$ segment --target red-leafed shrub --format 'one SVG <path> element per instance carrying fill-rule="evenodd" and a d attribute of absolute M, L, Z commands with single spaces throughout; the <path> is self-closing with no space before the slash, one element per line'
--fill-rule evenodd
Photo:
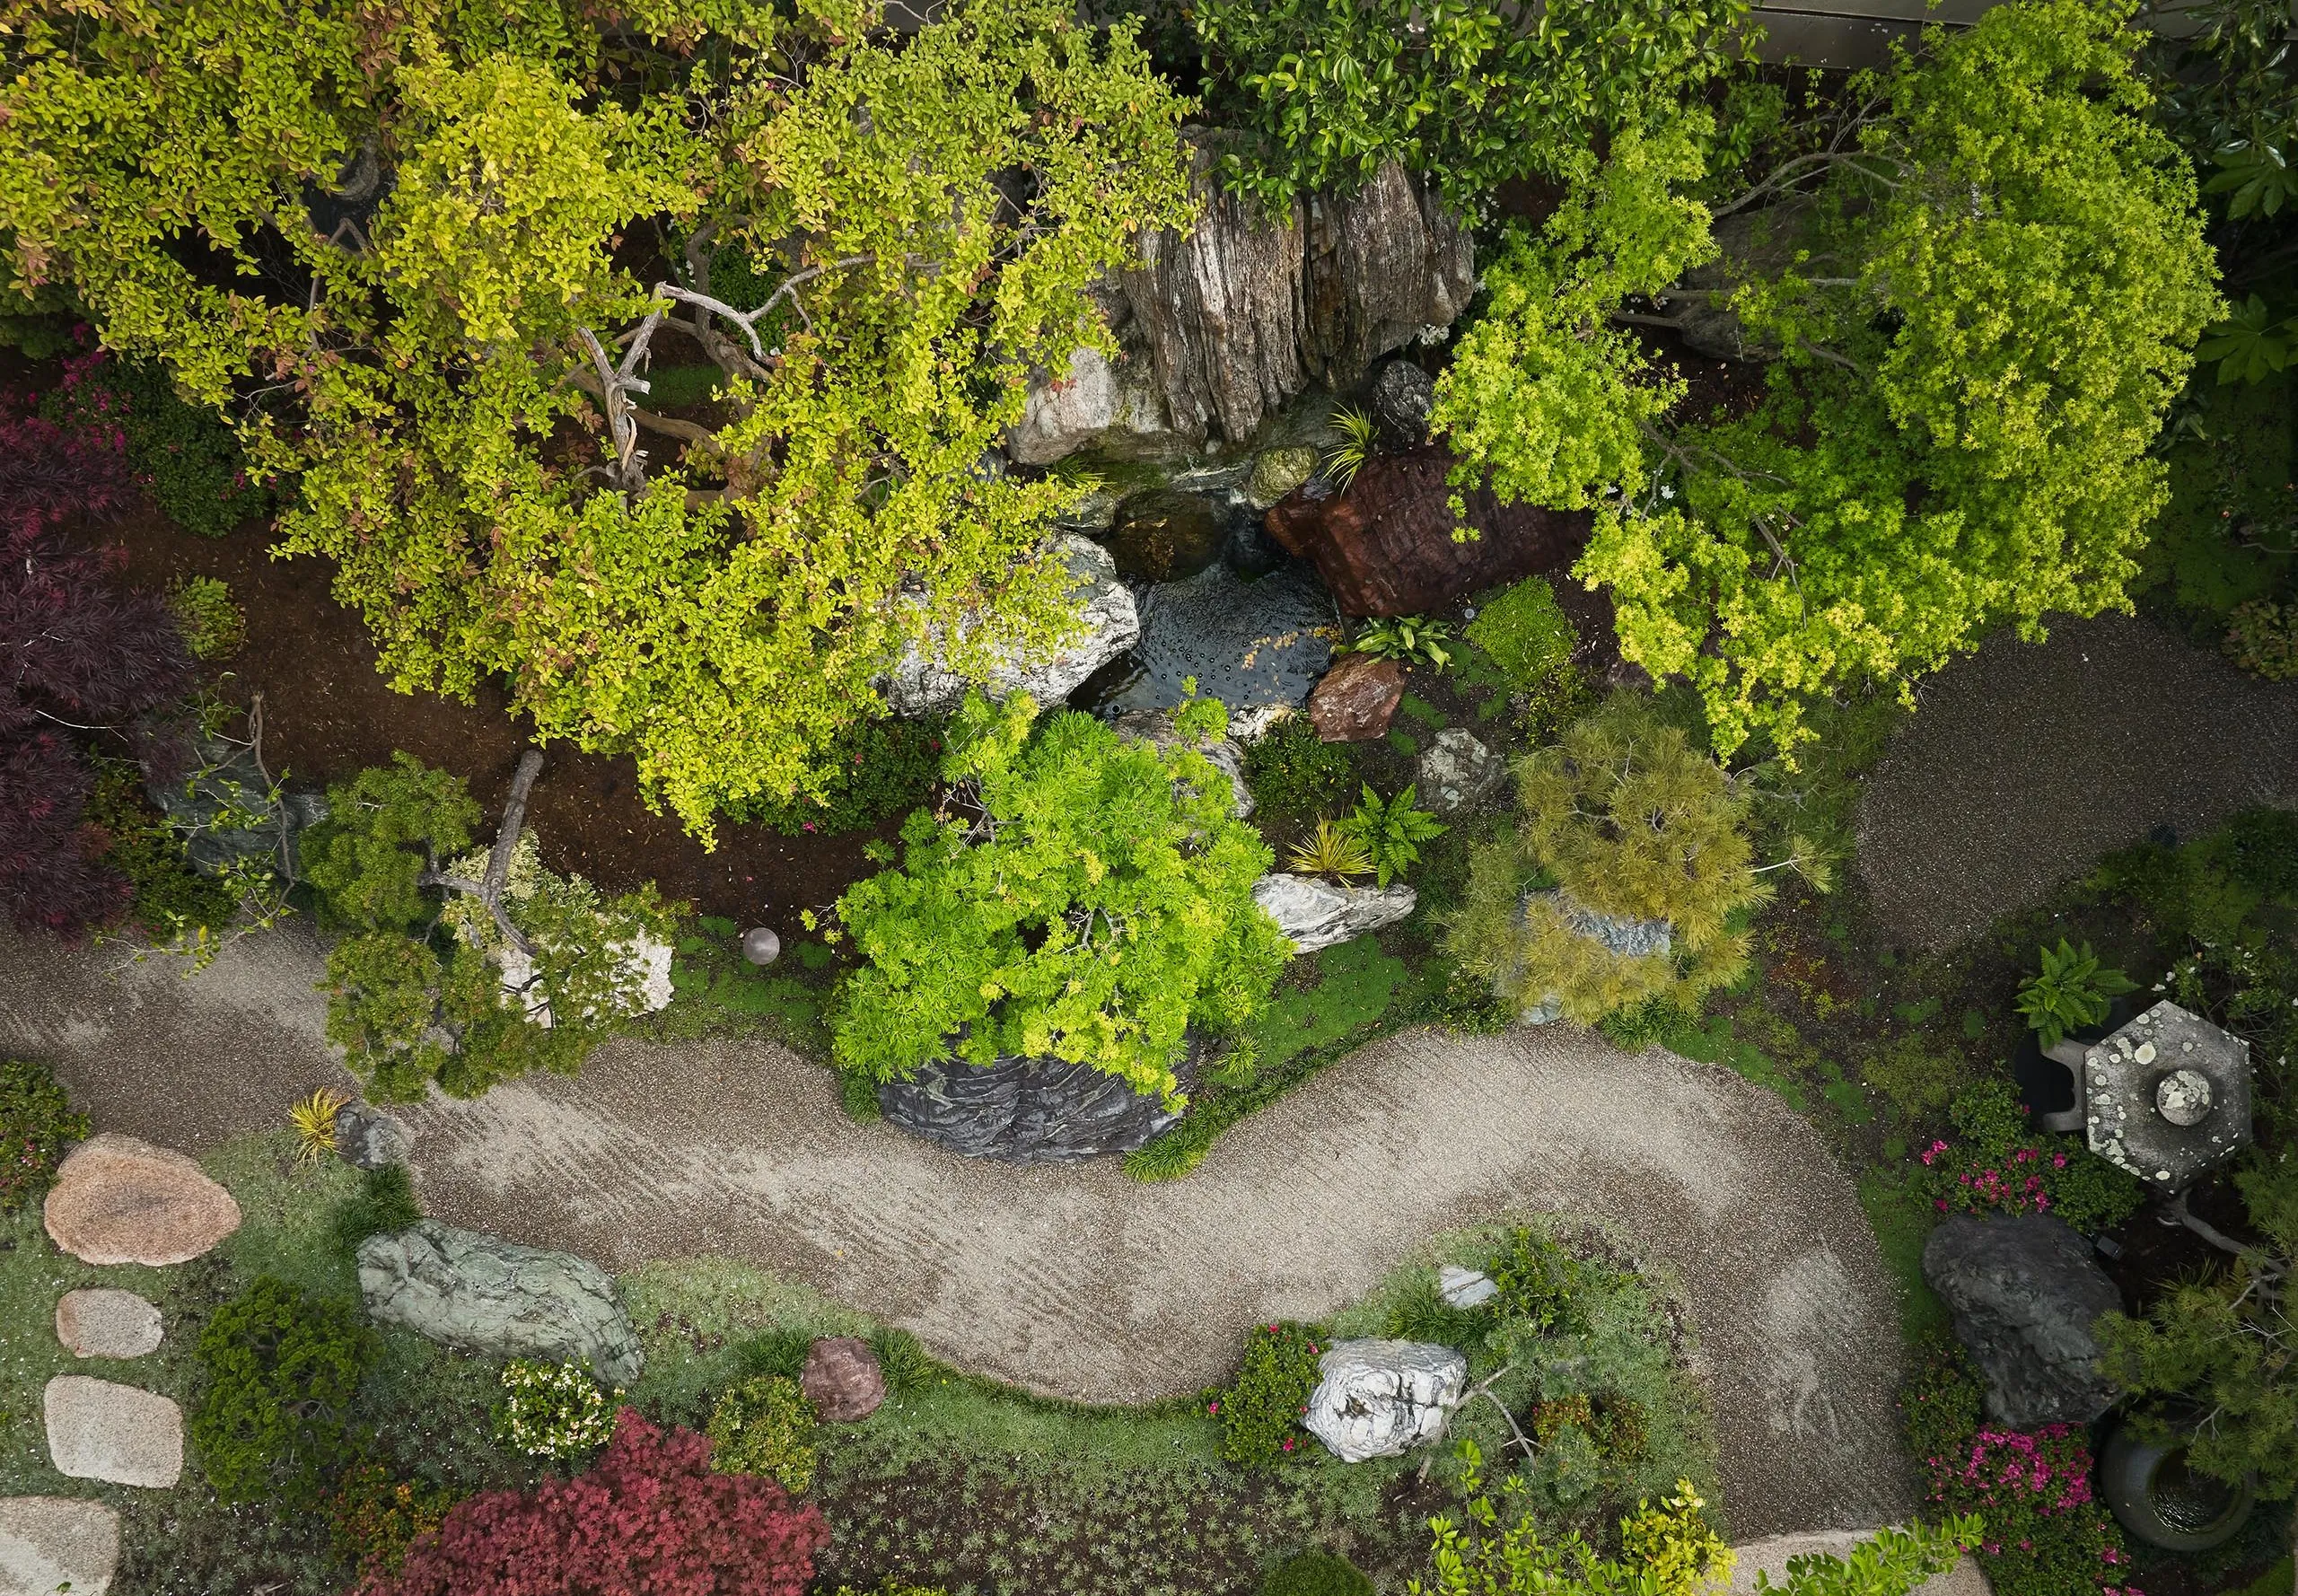
<path fill-rule="evenodd" d="M 0 909 L 19 925 L 72 935 L 119 912 L 128 899 L 126 881 L 100 861 L 105 839 L 83 821 L 93 775 L 68 732 L 115 731 L 125 736 L 144 713 L 184 693 L 193 665 L 175 619 L 160 597 L 118 588 L 115 560 L 69 542 L 62 529 L 70 520 L 111 519 L 133 503 L 134 491 L 117 434 L 99 428 L 66 429 L 0 401 Z"/>
<path fill-rule="evenodd" d="M 829 1541 L 829 1528 L 812 1504 L 796 1504 L 770 1478 L 711 1472 L 708 1438 L 680 1428 L 663 1432 L 631 1408 L 624 1408 L 612 1440 L 590 1472 L 567 1481 L 548 1480 L 532 1492 L 487 1493 L 452 1507 L 439 1530 L 415 1543 L 396 1576 L 372 1575 L 358 1587 L 357 1596 L 802 1596 L 812 1576 L 814 1554 Z"/>

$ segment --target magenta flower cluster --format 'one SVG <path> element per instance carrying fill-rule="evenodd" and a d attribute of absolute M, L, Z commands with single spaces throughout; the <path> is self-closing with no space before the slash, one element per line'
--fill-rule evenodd
<path fill-rule="evenodd" d="M 2025 1568 L 2051 1565 L 2067 1570 L 2091 1564 L 2099 1596 L 2144 1596 L 2137 1587 L 2108 1583 L 2127 1561 L 2092 1483 L 2093 1462 L 2081 1427 L 2060 1423 L 2030 1433 L 1979 1428 L 1966 1448 L 1951 1456 L 1928 1459 L 1932 1500 L 1950 1512 L 1978 1513 L 1988 1535 L 1978 1549 L 1989 1559 L 2008 1558 Z"/>
<path fill-rule="evenodd" d="M 2065 1170 L 2068 1162 L 2065 1153 L 2045 1153 L 2041 1149 L 2030 1145 L 2015 1148 L 1998 1162 L 1977 1163 L 1956 1173 L 1955 1185 L 1934 1201 L 1942 1213 L 1954 1206 L 1971 1212 L 1991 1209 L 2015 1214 L 2048 1211 L 2052 1205 L 2044 1169 Z M 1924 1165 L 1930 1169 L 1952 1146 L 1947 1141 L 1936 1139 L 1919 1155 Z"/>

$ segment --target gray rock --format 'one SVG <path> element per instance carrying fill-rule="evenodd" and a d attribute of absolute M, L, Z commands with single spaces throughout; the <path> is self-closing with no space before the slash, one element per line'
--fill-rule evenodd
<path fill-rule="evenodd" d="M 1924 1276 L 1952 1311 L 1956 1334 L 1987 1381 L 1987 1414 L 1994 1423 L 2022 1431 L 2053 1423 L 2086 1424 L 2106 1411 L 2115 1393 L 2095 1367 L 2101 1351 L 2092 1329 L 2100 1316 L 2122 1308 L 2119 1292 L 2095 1262 L 2089 1244 L 2059 1220 L 2045 1215 L 1978 1216 L 1954 1214 L 1934 1228 L 1924 1250 Z"/>
<path fill-rule="evenodd" d="M 120 1547 L 119 1516 L 112 1506 L 93 1501 L 43 1496 L 0 1497 L 0 1596 L 106 1596 L 115 1578 Z"/>
<path fill-rule="evenodd" d="M 1129 710 L 1112 718 L 1110 724 L 1121 737 L 1150 743 L 1162 753 L 1185 745 L 1170 709 Z M 1203 755 L 1227 776 L 1232 789 L 1232 816 L 1240 820 L 1250 818 L 1255 804 L 1243 777 L 1243 748 L 1232 739 L 1224 737 L 1207 744 L 1185 744 Z"/>
<path fill-rule="evenodd" d="M 1809 246 L 1815 209 L 1809 200 L 1793 199 L 1764 210 L 1735 213 L 1716 223 L 1712 232 L 1718 252 L 1713 260 L 1687 273 L 1680 285 L 1664 297 L 1663 309 L 1690 350 L 1716 360 L 1775 359 L 1779 350 L 1750 337 L 1729 300 L 1740 286 L 1755 279 L 1774 277 L 1793 261 L 1797 251 Z"/>
<path fill-rule="evenodd" d="M 250 861 L 285 872 L 288 880 L 300 875 L 298 843 L 303 832 L 327 816 L 323 795 L 284 792 L 275 804 L 252 749 L 201 734 L 191 741 L 195 769 L 173 780 L 149 779 L 146 796 L 184 837 L 187 857 L 201 872 L 215 875 L 234 862 Z M 227 810 L 238 817 L 257 816 L 254 824 L 227 827 L 221 823 Z"/>
<path fill-rule="evenodd" d="M 1025 1165 L 1056 1162 L 1136 1149 L 1181 1118 L 1156 1094 L 1137 1093 L 1122 1081 L 1090 1065 L 1006 1056 L 987 1067 L 943 1060 L 923 1066 L 910 1080 L 881 1084 L 877 1098 L 888 1122 L 962 1155 Z M 1186 1087 L 1194 1065 L 1187 1059 L 1176 1071 Z"/>
<path fill-rule="evenodd" d="M 1460 1309 L 1474 1308 L 1488 1302 L 1499 1294 L 1497 1285 L 1485 1273 L 1454 1265 L 1445 1265 L 1440 1268 L 1438 1280 L 1440 1295 L 1448 1305 Z"/>
<path fill-rule="evenodd" d="M 776 933 L 767 927 L 754 927 L 743 933 L 741 950 L 746 961 L 761 968 L 771 966 L 778 958 L 781 949 L 780 940 Z"/>
<path fill-rule="evenodd" d="M 585 1364 L 604 1384 L 624 1390 L 635 1384 L 645 1365 L 638 1337 L 609 1276 L 594 1264 L 570 1254 L 531 1248 L 425 1220 L 405 1232 L 372 1236 L 358 1247 L 360 1288 L 368 1311 L 379 1322 L 402 1326 L 436 1341 L 482 1354 Z"/>
<path fill-rule="evenodd" d="M 1375 373 L 1371 393 L 1371 413 L 1386 435 L 1407 447 L 1416 447 L 1427 442 L 1434 399 L 1432 379 L 1419 366 L 1406 359 L 1393 359 L 1384 362 Z"/>
<path fill-rule="evenodd" d="M 1336 1343 L 1320 1357 L 1320 1380 L 1311 1397 L 1304 1425 L 1337 1457 L 1346 1463 L 1399 1454 L 1440 1434 L 1451 1410 L 1463 1399 L 1468 1372 L 1467 1359 L 1458 1352 L 1437 1344 L 1358 1338 Z"/>
<path fill-rule="evenodd" d="M 1294 491 L 1316 473 L 1320 460 L 1315 449 L 1302 444 L 1264 449 L 1255 459 L 1243 487 L 1246 498 L 1255 510 L 1265 510 Z"/>
<path fill-rule="evenodd" d="M 129 1386 L 80 1375 L 57 1375 L 48 1381 L 44 1391 L 44 1416 L 50 1456 L 57 1469 L 66 1476 L 149 1488 L 171 1488 L 180 1477 L 183 1456 L 183 1424 L 180 1407 L 172 1399 Z"/>
<path fill-rule="evenodd" d="M 1438 733 L 1431 746 L 1420 754 L 1416 769 L 1417 785 L 1431 812 L 1445 815 L 1475 808 L 1500 792 L 1507 783 L 1507 768 L 1504 761 L 1465 729 L 1449 728 Z"/>
<path fill-rule="evenodd" d="M 1152 361 L 1136 339 L 1113 361 L 1094 349 L 1076 349 L 1063 377 L 1040 381 L 1031 389 L 1022 421 L 1006 434 L 1005 452 L 1022 465 L 1048 465 L 1090 446 L 1121 453 L 1179 452 L 1190 443 L 1173 433 Z"/>
<path fill-rule="evenodd" d="M 347 1162 L 364 1171 L 408 1162 L 412 1148 L 412 1136 L 403 1121 L 393 1115 L 365 1101 L 354 1101 L 338 1109 L 335 1123 L 337 1153 Z"/>
<path fill-rule="evenodd" d="M 1240 513 L 1232 515 L 1223 557 L 1229 569 L 1250 583 L 1269 574 L 1283 566 L 1292 557 L 1268 534 L 1262 516 L 1247 505 L 1241 505 Z"/>
<path fill-rule="evenodd" d="M 1258 879 L 1253 889 L 1254 899 L 1303 954 L 1373 932 L 1410 916 L 1417 901 L 1415 889 L 1400 883 L 1385 888 L 1334 885 L 1318 877 L 1276 872 Z"/>
<path fill-rule="evenodd" d="M 109 1288 L 83 1288 L 66 1292 L 59 1301 L 54 1316 L 58 1342 L 77 1357 L 140 1358 L 157 1349 L 162 1339 L 162 1314 L 155 1305 L 133 1292 Z"/>
<path fill-rule="evenodd" d="M 1082 631 L 1074 640 L 1048 655 L 1030 656 L 1010 651 L 993 661 L 978 684 L 952 669 L 938 649 L 931 653 L 912 645 L 881 685 L 890 709 L 899 716 L 917 716 L 946 713 L 959 706 L 969 687 L 979 685 L 996 697 L 1026 690 L 1042 708 L 1059 705 L 1090 675 L 1133 645 L 1142 633 L 1133 593 L 1119 581 L 1110 552 L 1086 538 L 1065 533 L 1053 543 L 1075 583 Z"/>

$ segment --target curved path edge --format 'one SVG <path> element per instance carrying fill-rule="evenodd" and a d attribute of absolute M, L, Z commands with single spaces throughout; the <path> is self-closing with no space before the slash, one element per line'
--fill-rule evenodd
<path fill-rule="evenodd" d="M 610 1043 L 576 1079 L 529 1078 L 466 1104 L 442 1100 L 409 1111 L 425 1209 L 445 1221 L 586 1255 L 621 1270 L 652 1260 L 716 1255 L 750 1260 L 911 1330 L 952 1364 L 1075 1400 L 1126 1403 L 1193 1391 L 1227 1373 L 1246 1326 L 1269 1317 L 1320 1318 L 1362 1295 L 1436 1234 L 1513 1212 L 1551 1211 L 1599 1223 L 1660 1267 L 1690 1312 L 1717 1432 L 1725 1507 L 1739 1538 L 1900 1522 L 1916 1505 L 1892 1401 L 1903 1355 L 1889 1284 L 1852 1185 L 1816 1132 L 1776 1098 L 1736 1075 L 1656 1050 L 1630 1057 L 1586 1031 L 1551 1027 L 1481 1038 L 1411 1031 L 1361 1049 L 1225 1136 L 1192 1177 L 1162 1186 L 1133 1183 L 1110 1162 L 1027 1170 L 958 1159 L 890 1128 L 846 1119 L 830 1072 L 762 1042 Z M 316 943 L 296 930 L 240 946 L 190 982 L 162 962 L 120 969 L 121 956 L 0 936 L 0 1050 L 48 1058 L 99 1125 L 199 1152 L 242 1131 L 278 1127 L 294 1095 L 344 1078 L 320 1034 Z"/>

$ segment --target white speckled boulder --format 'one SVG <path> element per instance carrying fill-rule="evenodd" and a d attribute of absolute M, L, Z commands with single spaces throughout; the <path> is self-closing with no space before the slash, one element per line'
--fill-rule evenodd
<path fill-rule="evenodd" d="M 1437 1344 L 1378 1339 L 1355 1339 L 1335 1343 L 1320 1359 L 1320 1381 L 1311 1395 L 1304 1425 L 1336 1456 L 1347 1463 L 1400 1454 L 1435 1437 L 1465 1392 L 1468 1365 L 1463 1355 Z"/>
<path fill-rule="evenodd" d="M 1306 953 L 1345 942 L 1406 918 L 1416 907 L 1417 895 L 1413 888 L 1400 883 L 1385 889 L 1334 885 L 1317 877 L 1275 872 L 1255 881 L 1253 898 L 1294 943 L 1297 952 Z"/>

